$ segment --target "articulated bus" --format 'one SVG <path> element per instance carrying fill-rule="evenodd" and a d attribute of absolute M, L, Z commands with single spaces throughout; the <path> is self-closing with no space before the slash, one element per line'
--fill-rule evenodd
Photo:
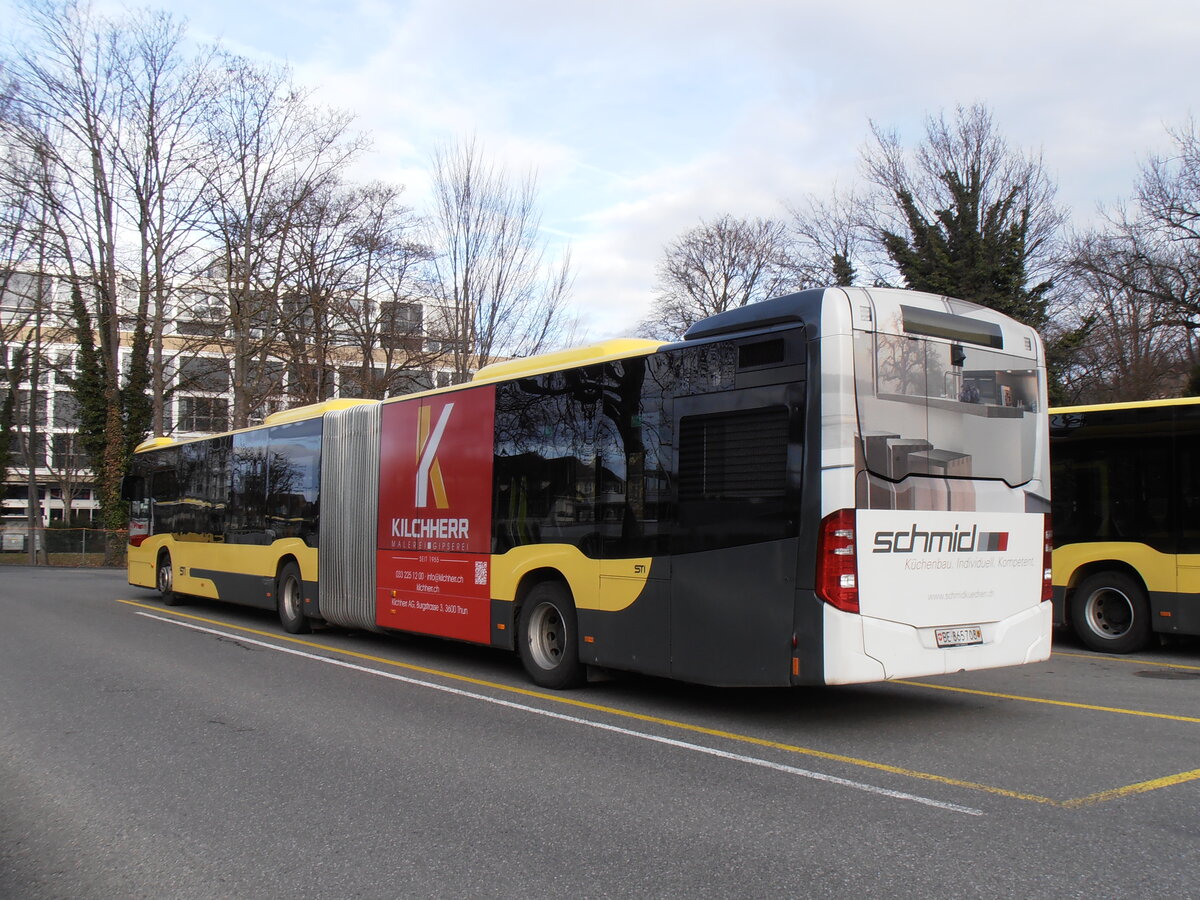
<path fill-rule="evenodd" d="M 128 582 L 157 589 L 168 603 L 188 594 L 277 610 L 287 632 L 302 632 L 315 621 L 362 629 L 421 633 L 516 650 L 533 682 L 557 689 L 581 683 L 589 669 L 631 671 L 707 684 L 749 686 L 857 683 L 1042 661 L 1051 653 L 1048 433 L 1043 349 L 1035 331 L 970 302 L 891 289 L 810 289 L 701 320 L 675 343 L 626 340 L 486 366 L 469 383 L 383 401 L 337 400 L 272 415 L 262 426 L 197 440 L 152 439 L 140 446 L 124 488 L 131 505 Z"/>
<path fill-rule="evenodd" d="M 1156 633 L 1200 635 L 1200 398 L 1184 399 L 1057 408 L 1051 410 L 1051 431 L 1054 531 L 1053 572 L 1055 622 L 1068 625 L 1089 648 L 1123 654 L 1144 648 Z"/>

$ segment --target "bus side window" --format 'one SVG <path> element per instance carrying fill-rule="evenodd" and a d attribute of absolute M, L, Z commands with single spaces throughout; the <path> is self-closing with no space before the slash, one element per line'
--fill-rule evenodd
<path fill-rule="evenodd" d="M 172 467 L 155 471 L 150 479 L 150 499 L 153 518 L 152 523 L 154 534 L 170 533 L 178 530 L 176 526 L 176 513 L 178 509 L 179 495 L 178 480 L 174 466 L 177 450 L 170 450 L 168 460 Z"/>
<path fill-rule="evenodd" d="M 121 483 L 120 496 L 122 500 L 129 502 L 140 501 L 144 499 L 146 486 L 144 477 L 140 475 L 130 475 L 123 476 Z"/>
<path fill-rule="evenodd" d="M 276 426 L 270 429 L 266 493 L 268 530 L 272 538 L 299 537 L 310 546 L 317 547 L 321 440 L 321 420 L 316 419 Z"/>
<path fill-rule="evenodd" d="M 1180 434 L 1177 440 L 1176 456 L 1178 469 L 1177 495 L 1180 503 L 1179 522 L 1179 543 L 1178 552 L 1191 554 L 1200 553 L 1200 434 Z"/>
<path fill-rule="evenodd" d="M 592 554 L 595 540 L 594 508 L 595 474 L 592 465 L 594 431 L 600 395 L 592 373 L 585 369 L 529 377 L 497 388 L 495 412 L 494 507 L 493 551 L 501 553 L 516 546 L 544 542 L 573 544 Z"/>

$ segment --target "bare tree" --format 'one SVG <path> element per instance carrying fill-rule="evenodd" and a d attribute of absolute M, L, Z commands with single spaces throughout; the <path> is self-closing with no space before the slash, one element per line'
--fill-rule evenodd
<path fill-rule="evenodd" d="M 20 126 L 15 105 L 11 101 L 15 87 L 7 82 L 0 82 L 0 146 L 3 150 L 3 163 L 0 167 L 0 280 L 0 366 L 5 378 L 0 395 L 0 494 L 2 498 L 13 445 L 18 439 L 15 429 L 20 424 L 18 387 L 28 374 L 28 363 L 33 347 L 36 326 L 43 312 L 42 296 L 46 281 L 38 273 L 39 248 L 44 244 L 39 186 L 36 175 L 14 135 Z"/>
<path fill-rule="evenodd" d="M 1056 203 L 1056 189 L 1039 157 L 1009 147 L 985 106 L 959 107 L 951 122 L 943 114 L 926 119 L 924 139 L 914 149 L 905 148 L 897 134 L 872 122 L 873 143 L 863 149 L 863 168 L 874 190 L 868 193 L 863 224 L 877 251 L 872 268 L 874 280 L 883 284 L 900 280 L 910 288 L 957 296 L 990 306 L 1039 328 L 1047 321 L 1047 296 L 1058 268 L 1057 245 L 1065 214 Z"/>
<path fill-rule="evenodd" d="M 1195 119 L 1189 118 L 1182 126 L 1167 130 L 1175 149 L 1170 155 L 1152 155 L 1143 168 L 1135 194 L 1146 224 L 1151 225 L 1171 240 L 1187 242 L 1192 252 L 1200 238 L 1200 132 Z"/>
<path fill-rule="evenodd" d="M 571 283 L 569 253 L 556 266 L 549 263 L 545 244 L 541 238 L 536 182 L 531 174 L 514 183 L 505 171 L 486 159 L 474 139 L 435 150 L 432 170 L 433 196 L 429 243 L 436 255 L 433 262 L 436 335 L 452 360 L 457 379 L 466 378 L 470 372 L 500 356 L 522 356 L 540 352 L 563 340 L 574 327 L 565 306 Z"/>
<path fill-rule="evenodd" d="M 1076 246 L 1075 263 L 1097 277 L 1107 278 L 1154 308 L 1161 321 L 1191 330 L 1200 329 L 1200 137 L 1195 120 L 1188 120 L 1182 127 L 1169 130 L 1175 151 L 1167 156 L 1152 155 L 1143 167 L 1136 185 L 1132 209 L 1121 203 L 1108 213 L 1106 227 L 1097 234 L 1088 236 Z"/>
<path fill-rule="evenodd" d="M 49 472 L 60 492 L 63 504 L 63 522 L 68 525 L 72 524 L 74 503 L 81 495 L 91 480 L 91 466 L 78 434 L 67 432 L 50 435 Z"/>
<path fill-rule="evenodd" d="M 1194 363 L 1189 331 L 1163 319 L 1159 306 L 1131 287 L 1142 282 L 1147 272 L 1135 255 L 1126 254 L 1123 240 L 1092 235 L 1078 241 L 1074 257 L 1080 265 L 1070 285 L 1077 307 L 1073 314 L 1089 318 L 1087 333 L 1066 376 L 1066 400 L 1078 403 L 1118 402 L 1178 396 Z"/>
<path fill-rule="evenodd" d="M 166 433 L 165 402 L 169 394 L 168 368 L 178 354 L 165 350 L 163 336 L 168 314 L 168 300 L 174 295 L 177 307 L 188 279 L 186 274 L 197 250 L 200 197 L 199 169 L 205 153 L 202 130 L 204 110 L 213 102 L 211 71 L 215 50 L 204 50 L 190 59 L 183 54 L 184 24 L 162 12 L 141 12 L 124 24 L 114 72 L 121 96 L 122 137 L 115 146 L 117 171 L 124 187 L 123 202 L 137 233 L 136 260 L 137 286 L 132 350 L 135 356 L 148 354 L 147 380 L 152 405 L 150 427 L 154 434 Z"/>
<path fill-rule="evenodd" d="M 863 222 L 862 201 L 852 193 L 840 193 L 835 189 L 827 200 L 810 196 L 800 204 L 791 206 L 790 241 L 787 251 L 785 267 L 790 271 L 793 284 L 796 289 L 833 285 L 849 286 L 855 282 L 866 237 Z"/>
<path fill-rule="evenodd" d="M 39 174 L 48 234 L 53 236 L 54 260 L 65 268 L 71 292 L 72 318 L 84 363 L 74 385 L 84 410 L 82 436 L 94 461 L 104 524 L 113 536 L 125 523 L 118 487 L 133 445 L 145 432 L 149 402 L 137 386 L 145 384 L 146 358 L 132 354 L 127 386 L 122 383 L 119 289 L 120 187 L 116 174 L 116 147 L 121 135 L 121 99 L 114 71 L 123 37 L 118 27 L 76 3 L 35 2 L 26 9 L 34 39 L 17 55 L 14 71 L 22 86 L 18 96 L 22 127 L 16 132 L 26 158 L 33 161 Z M 114 561 L 120 546 L 114 537 L 105 548 L 107 561 Z"/>
<path fill-rule="evenodd" d="M 1139 174 L 1132 205 L 1118 204 L 1108 210 L 1104 227 L 1076 238 L 1071 256 L 1072 265 L 1102 314 L 1114 297 L 1126 313 L 1116 330 L 1100 330 L 1093 353 L 1099 370 L 1097 398 L 1119 393 L 1122 399 L 1137 399 L 1179 392 L 1179 367 L 1190 365 L 1195 373 L 1193 350 L 1196 335 L 1200 330 L 1200 137 L 1194 120 L 1188 120 L 1182 127 L 1167 130 L 1174 146 L 1172 154 L 1151 156 Z M 1131 378 L 1123 353 L 1134 353 L 1141 376 Z M 1161 366 L 1163 376 L 1155 379 L 1149 370 Z"/>
<path fill-rule="evenodd" d="M 285 242 L 284 265 L 290 276 L 282 301 L 281 338 L 289 372 L 289 395 L 302 402 L 315 402 L 333 395 L 336 374 L 342 394 L 380 398 L 429 385 L 429 367 L 444 354 L 426 347 L 423 334 L 424 284 L 416 278 L 419 266 L 433 258 L 427 249 L 412 240 L 416 225 L 410 210 L 398 203 L 401 188 L 380 184 L 361 187 L 331 183 L 313 192 L 300 205 Z"/>
<path fill-rule="evenodd" d="M 278 330 L 284 326 L 281 296 L 292 274 L 286 267 L 285 245 L 305 201 L 335 179 L 337 173 L 363 146 L 363 141 L 349 134 L 350 114 L 312 106 L 309 94 L 295 87 L 288 69 L 258 66 L 228 55 L 223 58 L 222 88 L 207 114 L 209 126 L 204 192 L 208 227 L 216 246 L 212 271 L 222 282 L 229 304 L 230 335 L 225 347 L 232 364 L 233 399 L 232 426 L 246 426 L 252 412 L 275 392 L 270 379 L 256 379 L 279 349 Z"/>
<path fill-rule="evenodd" d="M 289 392 L 293 398 L 306 404 L 332 397 L 335 387 L 335 370 L 342 333 L 339 311 L 341 299 L 354 289 L 353 280 L 357 254 L 353 236 L 358 199 L 338 183 L 327 183 L 300 201 L 294 216 L 294 223 L 284 238 L 284 266 L 290 275 L 282 300 L 281 336 L 290 370 Z"/>
<path fill-rule="evenodd" d="M 341 295 L 338 317 L 344 329 L 348 361 L 342 370 L 342 392 L 378 399 L 429 386 L 428 372 L 445 354 L 426 343 L 425 301 L 429 287 L 420 277 L 421 269 L 432 261 L 432 251 L 416 239 L 420 225 L 410 209 L 400 203 L 402 188 L 377 182 L 355 191 L 356 217 L 352 239 L 356 254 L 354 291 Z"/>
<path fill-rule="evenodd" d="M 797 284 L 795 270 L 787 255 L 787 232 L 784 223 L 771 219 L 739 219 L 727 214 L 689 230 L 668 245 L 658 272 L 658 295 L 651 311 L 639 328 L 641 334 L 668 339 L 677 337 L 698 321 L 709 316 L 775 296 Z"/>

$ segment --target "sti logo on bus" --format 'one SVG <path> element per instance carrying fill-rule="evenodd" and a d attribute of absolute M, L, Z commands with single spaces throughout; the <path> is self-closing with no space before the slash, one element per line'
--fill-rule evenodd
<path fill-rule="evenodd" d="M 951 531 L 921 531 L 914 522 L 911 529 L 902 531 L 879 531 L 875 533 L 872 553 L 894 553 L 898 554 L 948 552 L 946 553 L 1005 552 L 1008 547 L 1009 532 L 979 532 L 977 526 L 973 526 L 969 532 L 955 525 Z"/>
<path fill-rule="evenodd" d="M 415 506 L 423 509 L 428 506 L 428 488 L 432 486 L 436 506 L 440 509 L 449 508 L 444 479 L 437 458 L 437 452 L 454 407 L 454 403 L 447 403 L 442 410 L 436 425 L 430 435 L 431 407 L 425 406 L 420 408 L 417 439 L 417 460 Z"/>

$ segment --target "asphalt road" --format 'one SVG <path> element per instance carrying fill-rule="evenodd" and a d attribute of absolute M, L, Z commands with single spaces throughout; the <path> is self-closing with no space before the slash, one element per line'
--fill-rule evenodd
<path fill-rule="evenodd" d="M 328 630 L 297 638 L 284 635 L 271 615 L 203 601 L 168 610 L 149 592 L 126 586 L 123 572 L 4 567 L 0 577 L 0 898 L 231 897 L 1187 897 L 1200 893 L 1200 642 L 1181 642 L 1130 658 L 1100 656 L 1065 643 L 1046 664 L 903 683 L 830 689 L 718 690 L 628 676 L 557 695 L 532 688 L 510 654 L 434 640 Z"/>

